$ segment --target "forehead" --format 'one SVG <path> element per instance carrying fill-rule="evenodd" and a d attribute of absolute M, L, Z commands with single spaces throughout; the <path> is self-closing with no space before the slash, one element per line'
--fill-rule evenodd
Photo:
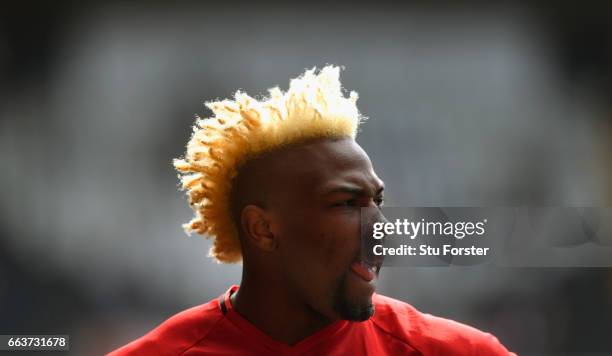
<path fill-rule="evenodd" d="M 361 187 L 377 189 L 382 183 L 373 170 L 372 164 L 366 152 L 351 138 L 344 139 L 325 139 L 303 144 L 287 150 L 283 156 L 283 167 L 282 171 L 295 186 L 296 190 L 309 194 L 319 193 L 340 184 L 350 183 Z"/>

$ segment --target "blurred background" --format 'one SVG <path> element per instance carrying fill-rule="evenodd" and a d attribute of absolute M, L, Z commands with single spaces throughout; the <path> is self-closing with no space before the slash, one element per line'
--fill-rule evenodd
<path fill-rule="evenodd" d="M 611 206 L 612 192 L 612 6 L 602 2 L 538 2 L 427 1 L 396 6 L 392 2 L 276 3 L 202 2 L 24 1 L 4 2 L 0 17 L 0 328 L 0 334 L 70 334 L 73 355 L 100 355 L 140 336 L 180 310 L 209 301 L 240 281 L 240 265 L 219 265 L 207 257 L 209 241 L 196 235 L 189 237 L 180 228 L 192 215 L 170 162 L 183 154 L 195 115 L 209 116 L 202 102 L 231 96 L 237 88 L 259 96 L 275 84 L 286 90 L 289 80 L 309 68 L 332 64 L 344 65 L 343 86 L 360 94 L 359 108 L 369 118 L 358 137 L 387 186 L 386 206 Z M 507 347 L 523 355 L 603 355 L 612 353 L 612 268 L 495 268 L 479 266 L 463 268 L 389 268 L 382 271 L 379 292 L 411 303 L 423 311 L 462 321 L 495 334 Z"/>

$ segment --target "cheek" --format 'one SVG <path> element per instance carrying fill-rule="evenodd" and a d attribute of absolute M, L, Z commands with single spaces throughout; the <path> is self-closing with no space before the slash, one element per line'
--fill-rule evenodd
<path fill-rule="evenodd" d="M 360 231 L 359 214 L 347 214 L 343 212 L 333 212 L 326 215 L 317 221 L 317 230 L 311 235 L 317 248 L 317 259 L 320 263 L 321 268 L 325 269 L 330 277 L 334 278 L 345 272 L 350 264 L 359 253 L 360 245 Z"/>
<path fill-rule="evenodd" d="M 321 245 L 323 249 L 322 255 L 328 267 L 332 267 L 339 264 L 345 268 L 354 258 L 359 251 L 360 243 L 360 238 L 359 221 L 352 221 L 349 219 L 333 219 L 326 230 L 321 235 Z"/>
<path fill-rule="evenodd" d="M 358 254 L 360 246 L 360 218 L 359 213 L 338 211 L 334 211 L 316 216 L 311 215 L 303 219 L 290 219 L 282 230 L 282 247 L 284 259 L 288 264 L 297 265 L 315 278 L 327 279 L 326 277 L 333 278 L 346 271 L 347 267 Z"/>
<path fill-rule="evenodd" d="M 311 217 L 307 220 L 297 221 L 284 225 L 283 233 L 282 258 L 282 272 L 286 283 L 314 309 L 329 315 L 333 315 L 332 307 L 339 284 L 349 272 L 351 262 L 360 254 L 360 221 L 359 214 L 348 214 L 336 211 Z"/>

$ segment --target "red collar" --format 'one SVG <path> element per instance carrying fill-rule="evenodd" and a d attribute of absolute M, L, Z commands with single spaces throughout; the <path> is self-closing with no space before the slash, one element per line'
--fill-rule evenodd
<path fill-rule="evenodd" d="M 300 341 L 294 345 L 289 345 L 275 340 L 261 331 L 254 325 L 233 309 L 230 298 L 230 296 L 238 290 L 239 285 L 232 285 L 225 294 L 219 298 L 219 307 L 224 315 L 237 327 L 243 331 L 246 336 L 250 338 L 255 342 L 262 343 L 272 350 L 278 351 L 303 352 L 320 342 L 335 336 L 342 331 L 346 331 L 352 322 L 345 320 L 338 320 Z"/>

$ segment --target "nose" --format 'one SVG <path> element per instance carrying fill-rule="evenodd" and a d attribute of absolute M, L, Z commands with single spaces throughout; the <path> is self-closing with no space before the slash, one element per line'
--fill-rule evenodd
<path fill-rule="evenodd" d="M 389 221 L 380 209 L 377 209 L 377 221 L 375 222 L 379 222 L 385 224 L 389 222 Z"/>

